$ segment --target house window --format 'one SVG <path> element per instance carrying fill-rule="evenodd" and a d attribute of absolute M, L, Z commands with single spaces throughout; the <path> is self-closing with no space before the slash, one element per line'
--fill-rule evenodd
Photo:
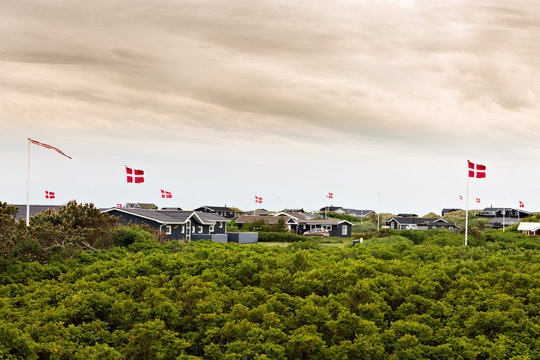
<path fill-rule="evenodd" d="M 331 231 L 332 229 L 332 225 L 323 225 L 323 228 L 328 231 Z"/>
<path fill-rule="evenodd" d="M 342 235 L 347 235 L 347 227 L 348 226 L 344 225 L 342 227 Z"/>
<path fill-rule="evenodd" d="M 203 231 L 203 226 L 199 226 L 199 233 L 202 233 Z"/>
<path fill-rule="evenodd" d="M 183 235 L 185 231 L 185 227 L 183 225 L 181 228 L 181 232 Z"/>
<path fill-rule="evenodd" d="M 192 232 L 195 233 L 196 231 L 196 226 L 193 226 L 192 228 Z"/>
<path fill-rule="evenodd" d="M 212 225 L 209 227 L 209 231 L 210 233 L 214 232 L 214 225 Z"/>
<path fill-rule="evenodd" d="M 166 231 L 166 234 L 169 235 L 172 233 L 172 228 L 171 226 L 167 226 L 165 227 Z"/>

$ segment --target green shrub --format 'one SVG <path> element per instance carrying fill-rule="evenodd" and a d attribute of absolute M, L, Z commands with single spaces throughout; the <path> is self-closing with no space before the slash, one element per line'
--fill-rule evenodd
<path fill-rule="evenodd" d="M 396 235 L 392 235 L 390 236 L 381 238 L 377 238 L 369 239 L 371 240 L 365 242 L 366 245 L 393 245 L 403 243 L 409 245 L 414 245 L 414 242 L 407 238 L 403 236 Z"/>
<path fill-rule="evenodd" d="M 363 238 L 364 240 L 373 238 L 375 236 L 375 232 L 353 232 L 351 236 L 354 239 L 358 239 Z"/>
<path fill-rule="evenodd" d="M 131 245 L 135 243 L 150 241 L 156 241 L 154 234 L 147 230 L 135 225 L 129 225 L 125 226 L 121 226 L 118 230 L 118 233 L 114 241 L 114 245 L 126 247 Z"/>
<path fill-rule="evenodd" d="M 328 217 L 344 220 L 351 222 L 356 222 L 360 220 L 360 218 L 345 214 L 339 214 L 332 212 L 327 212 L 326 215 Z"/>
<path fill-rule="evenodd" d="M 307 239 L 303 236 L 302 236 L 290 233 L 268 232 L 259 232 L 258 236 L 258 241 L 261 242 L 291 242 L 304 241 Z"/>

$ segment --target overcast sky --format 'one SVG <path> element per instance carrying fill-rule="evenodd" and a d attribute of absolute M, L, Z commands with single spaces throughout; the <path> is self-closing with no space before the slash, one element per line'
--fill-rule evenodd
<path fill-rule="evenodd" d="M 483 201 L 470 207 L 516 206 L 521 199 L 530 211 L 540 210 L 539 170 L 540 108 L 540 2 L 489 0 L 261 0 L 257 1 L 203 0 L 95 0 L 86 2 L 62 0 L 3 0 L 0 5 L 0 159 L 2 166 L 0 201 L 23 204 L 26 200 L 27 137 L 59 147 L 74 160 L 34 145 L 31 150 L 31 203 L 64 203 L 71 199 L 104 207 L 133 200 L 189 209 L 204 205 L 228 205 L 252 210 L 254 195 L 264 197 L 263 207 L 278 210 L 289 206 L 316 209 L 328 204 L 377 210 L 377 196 L 380 192 L 380 211 L 426 213 L 448 207 L 465 207 L 458 195 L 466 193 L 466 159 L 487 165 L 487 179 L 470 181 L 470 198 Z M 124 165 L 145 170 L 146 183 L 126 185 Z M 173 192 L 173 200 L 160 200 L 160 188 Z M 45 200 L 44 190 L 56 191 L 57 200 Z M 324 197 L 329 191 L 336 195 L 332 202 Z"/>

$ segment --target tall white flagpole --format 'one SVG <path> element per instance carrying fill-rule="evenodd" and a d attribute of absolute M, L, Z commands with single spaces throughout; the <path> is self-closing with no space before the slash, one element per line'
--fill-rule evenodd
<path fill-rule="evenodd" d="M 377 217 L 377 231 L 381 230 L 380 229 L 380 192 L 378 192 L 378 203 L 377 205 L 378 209 L 377 214 L 378 212 Z"/>
<path fill-rule="evenodd" d="M 469 175 L 468 171 L 469 171 L 467 168 L 467 179 L 466 198 L 466 209 L 465 228 L 465 246 L 469 245 L 468 244 L 468 212 L 469 208 L 468 204 L 469 194 Z"/>
<path fill-rule="evenodd" d="M 506 199 L 503 199 L 503 220 L 502 224 L 503 232 L 505 231 L 505 210 L 506 212 L 505 205 Z"/>
<path fill-rule="evenodd" d="M 27 176 L 27 198 L 26 217 L 26 225 L 28 228 L 29 224 L 30 212 L 29 191 L 30 171 L 30 147 L 31 143 L 30 142 L 30 138 L 28 138 L 28 157 Z"/>

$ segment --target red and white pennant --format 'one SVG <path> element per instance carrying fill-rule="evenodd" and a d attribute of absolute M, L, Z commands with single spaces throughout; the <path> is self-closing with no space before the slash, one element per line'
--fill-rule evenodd
<path fill-rule="evenodd" d="M 67 155 L 59 149 L 53 146 L 28 138 L 28 139 L 30 142 L 31 143 L 45 148 L 54 150 L 58 152 L 60 154 L 70 159 L 72 159 L 71 157 Z"/>
<path fill-rule="evenodd" d="M 172 193 L 168 191 L 162 190 L 161 191 L 161 198 L 172 198 Z"/>

